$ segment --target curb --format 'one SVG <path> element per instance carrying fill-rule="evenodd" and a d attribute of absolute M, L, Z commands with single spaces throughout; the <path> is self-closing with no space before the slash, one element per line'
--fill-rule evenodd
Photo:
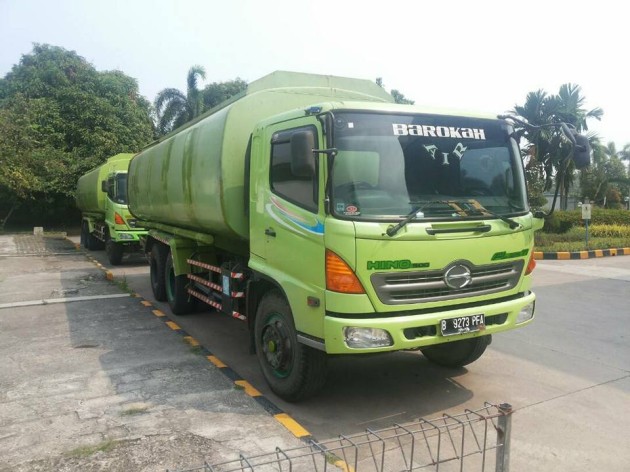
<path fill-rule="evenodd" d="M 225 364 L 210 351 L 199 343 L 199 341 L 190 335 L 151 302 L 134 292 L 131 296 L 139 301 L 141 305 L 150 309 L 153 314 L 169 328 L 181 336 L 184 342 L 194 349 L 216 367 L 225 376 L 233 383 L 235 388 L 242 391 L 253 399 L 270 415 L 298 439 L 310 445 L 316 439 L 305 428 L 266 397 L 235 371 Z M 88 253 L 82 250 L 81 246 L 70 240 L 78 252 L 82 252 L 87 258 L 105 273 L 107 280 L 115 282 L 115 275 Z"/>
<path fill-rule="evenodd" d="M 609 249 L 603 249 L 583 251 L 567 252 L 534 252 L 534 259 L 539 260 L 576 260 L 594 258 L 626 255 L 630 255 L 630 248 L 613 248 Z"/>

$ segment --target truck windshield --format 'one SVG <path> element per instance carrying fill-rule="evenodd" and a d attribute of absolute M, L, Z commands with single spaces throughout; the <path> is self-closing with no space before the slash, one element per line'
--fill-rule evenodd
<path fill-rule="evenodd" d="M 474 200 L 491 213 L 504 216 L 523 214 L 528 211 L 522 165 L 517 144 L 509 135 L 506 125 L 503 121 L 438 115 L 392 115 L 356 112 L 335 114 L 334 145 L 338 150 L 331 174 L 332 209 L 335 215 L 341 218 L 373 220 L 397 220 L 422 207 L 417 219 L 459 219 L 466 216 L 454 211 L 448 201 Z"/>

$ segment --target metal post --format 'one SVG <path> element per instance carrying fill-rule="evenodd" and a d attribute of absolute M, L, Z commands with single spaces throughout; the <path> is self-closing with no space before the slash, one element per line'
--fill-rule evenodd
<path fill-rule="evenodd" d="M 498 418 L 497 431 L 497 447 L 495 472 L 509 472 L 510 443 L 512 406 L 507 403 L 503 403 L 497 406 L 501 414 Z"/>
<path fill-rule="evenodd" d="M 588 249 L 588 233 L 589 223 L 589 219 L 586 219 L 585 222 L 585 239 L 586 249 Z"/>

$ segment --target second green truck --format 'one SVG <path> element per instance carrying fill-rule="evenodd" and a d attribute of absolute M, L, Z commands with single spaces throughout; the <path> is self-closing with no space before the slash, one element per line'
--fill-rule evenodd
<path fill-rule="evenodd" d="M 78 182 L 76 197 L 77 207 L 82 211 L 81 234 L 81 245 L 87 249 L 92 250 L 105 249 L 110 263 L 115 266 L 121 264 L 125 252 L 137 251 L 140 247 L 140 237 L 146 235 L 147 231 L 138 226 L 137 220 L 131 216 L 127 204 L 127 170 L 133 154 L 123 153 L 111 157 L 102 165 L 82 176 Z"/>
<path fill-rule="evenodd" d="M 368 81 L 336 77 L 277 72 L 250 84 L 245 93 L 146 148 L 134 157 L 129 168 L 129 204 L 132 214 L 150 229 L 145 246 L 150 262 L 151 285 L 156 300 L 166 300 L 176 315 L 191 313 L 199 301 L 247 323 L 263 374 L 274 393 L 292 402 L 315 393 L 325 382 L 327 355 L 357 355 L 400 350 L 419 350 L 431 361 L 447 367 L 460 367 L 480 358 L 493 334 L 528 325 L 534 318 L 535 296 L 532 289 L 534 231 L 543 225 L 542 217 L 533 215 L 528 205 L 522 160 L 512 122 L 489 115 L 436 112 L 409 105 L 397 105 L 382 88 Z"/>

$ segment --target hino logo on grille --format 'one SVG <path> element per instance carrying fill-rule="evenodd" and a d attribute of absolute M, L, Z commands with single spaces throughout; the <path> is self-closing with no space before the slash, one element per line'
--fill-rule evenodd
<path fill-rule="evenodd" d="M 462 264 L 456 264 L 449 268 L 446 272 L 444 276 L 444 281 L 447 286 L 453 289 L 461 289 L 467 286 L 472 282 L 472 278 L 470 269 L 466 266 Z"/>

